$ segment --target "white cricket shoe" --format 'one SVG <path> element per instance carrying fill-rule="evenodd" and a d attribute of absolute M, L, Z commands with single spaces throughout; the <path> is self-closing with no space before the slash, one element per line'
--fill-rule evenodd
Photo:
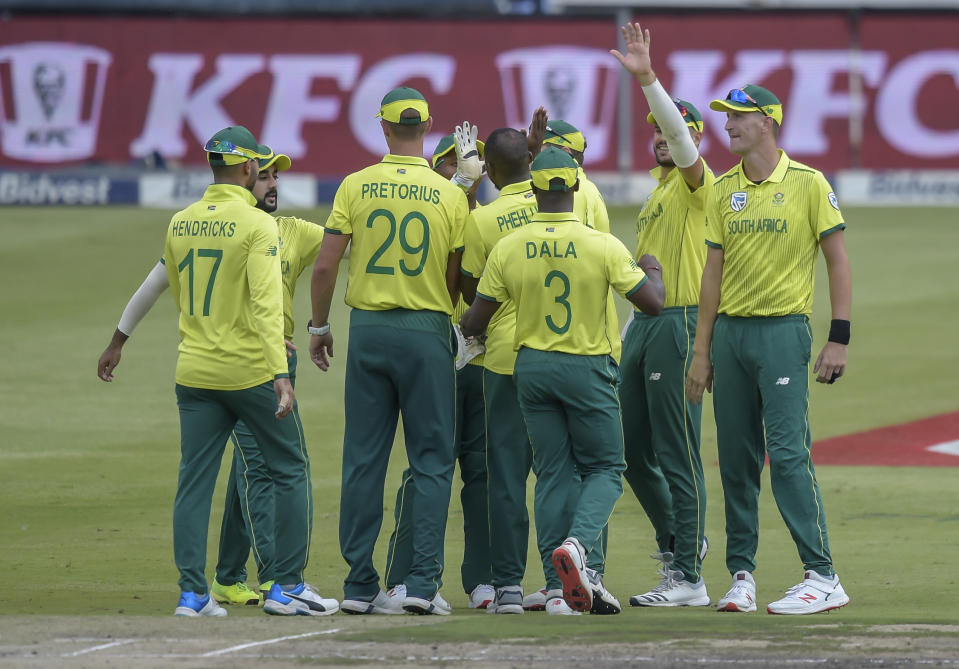
<path fill-rule="evenodd" d="M 380 590 L 374 598 L 368 601 L 360 599 L 344 599 L 339 607 L 346 613 L 357 615 L 377 614 L 390 615 L 396 615 L 405 614 L 402 606 L 402 602 L 405 597 L 405 589 L 402 598 L 393 596 Z M 396 589 L 391 589 L 391 594 Z"/>
<path fill-rule="evenodd" d="M 622 608 L 618 600 L 605 587 L 603 580 L 603 576 L 596 571 L 587 567 L 585 570 L 592 592 L 592 604 L 590 612 L 597 615 L 611 615 L 620 613 Z"/>
<path fill-rule="evenodd" d="M 562 589 L 548 590 L 546 596 L 546 601 L 544 607 L 548 615 L 554 615 L 575 616 L 582 615 L 581 612 L 573 610 L 565 601 Z"/>
<path fill-rule="evenodd" d="M 522 605 L 523 599 L 523 592 L 521 586 L 505 586 L 496 589 L 495 594 L 495 599 L 491 602 L 487 608 L 487 613 L 496 614 L 523 614 L 524 610 Z"/>
<path fill-rule="evenodd" d="M 484 584 L 480 584 L 473 589 L 469 596 L 469 608 L 474 609 L 487 609 L 489 605 L 494 599 L 496 595 L 496 590 L 492 585 Z"/>
<path fill-rule="evenodd" d="M 264 601 L 263 608 L 264 612 L 271 615 L 278 615 L 291 616 L 298 615 L 321 616 L 331 615 L 339 611 L 339 602 L 331 598 L 324 598 L 309 585 L 302 582 L 291 588 L 285 590 L 280 584 L 274 583 Z"/>
<path fill-rule="evenodd" d="M 227 611 L 217 603 L 209 593 L 203 596 L 199 596 L 192 592 L 188 591 L 182 592 L 175 611 L 175 616 L 188 617 L 224 617 L 228 616 Z"/>
<path fill-rule="evenodd" d="M 838 575 L 826 577 L 819 574 L 813 570 L 805 571 L 803 581 L 787 590 L 785 597 L 771 603 L 767 607 L 767 612 L 771 614 L 803 615 L 828 611 L 842 607 L 848 604 L 850 600 L 840 583 Z"/>
<path fill-rule="evenodd" d="M 574 610 L 583 612 L 591 610 L 593 603 L 592 587 L 585 570 L 585 551 L 581 543 L 577 538 L 569 537 L 552 553 L 552 564 L 563 586 L 563 595 L 566 602 Z"/>
<path fill-rule="evenodd" d="M 756 585 L 751 573 L 744 571 L 738 571 L 733 574 L 732 588 L 717 602 L 717 610 L 728 612 L 756 612 Z"/>
<path fill-rule="evenodd" d="M 451 605 L 437 591 L 432 599 L 427 600 L 423 598 L 412 596 L 407 596 L 403 601 L 403 609 L 410 613 L 421 615 L 450 615 L 452 611 Z"/>
<path fill-rule="evenodd" d="M 649 607 L 709 606 L 711 602 L 707 593 L 704 581 L 700 579 L 696 584 L 680 579 L 671 579 L 666 587 L 635 596 L 630 599 L 631 605 Z"/>
<path fill-rule="evenodd" d="M 660 583 L 648 592 L 641 595 L 636 595 L 630 598 L 629 602 L 631 606 L 644 606 L 641 599 L 642 597 L 656 593 L 662 592 L 670 586 L 673 580 L 671 567 L 673 562 L 674 556 L 673 552 L 658 552 L 649 555 L 651 558 L 659 563 L 658 570 L 661 576 Z"/>
<path fill-rule="evenodd" d="M 523 609 L 527 611 L 540 611 L 545 610 L 547 601 L 547 590 L 545 587 L 524 597 L 523 602 Z"/>

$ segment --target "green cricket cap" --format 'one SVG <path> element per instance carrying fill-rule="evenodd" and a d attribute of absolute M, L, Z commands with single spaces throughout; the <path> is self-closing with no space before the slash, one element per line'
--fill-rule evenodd
<path fill-rule="evenodd" d="M 260 159 L 272 157 L 273 153 L 269 147 L 258 143 L 250 130 L 243 126 L 232 126 L 223 129 L 214 134 L 203 147 L 206 152 L 209 163 L 214 166 L 235 165 L 251 159 Z"/>
<path fill-rule="evenodd" d="M 392 90 L 382 99 L 380 111 L 377 116 L 389 122 L 407 125 L 416 125 L 426 121 L 429 117 L 429 111 L 427 102 L 423 95 L 415 89 L 408 87 L 397 87 Z M 402 118 L 402 113 L 408 109 L 413 109 L 419 113 L 419 118 Z"/>
<path fill-rule="evenodd" d="M 702 132 L 704 127 L 703 119 L 700 112 L 691 102 L 677 98 L 673 98 L 672 101 L 680 112 L 686 125 Z M 647 123 L 652 124 L 658 124 L 651 112 L 647 116 Z"/>
<path fill-rule="evenodd" d="M 531 163 L 530 172 L 533 185 L 540 190 L 563 191 L 569 191 L 576 183 L 578 179 L 578 163 L 566 152 L 551 146 L 542 150 Z M 557 178 L 562 179 L 562 183 L 553 182 Z"/>
<path fill-rule="evenodd" d="M 568 148 L 581 153 L 585 151 L 587 144 L 584 136 L 575 126 L 563 120 L 554 120 L 547 123 L 546 130 L 544 136 L 544 144 L 553 144 L 562 147 Z"/>
<path fill-rule="evenodd" d="M 783 117 L 782 103 L 772 92 L 765 88 L 750 83 L 741 88 L 731 89 L 724 100 L 713 100 L 710 104 L 710 109 L 722 112 L 732 111 L 749 112 L 758 112 L 772 118 L 781 125 Z"/>
<path fill-rule="evenodd" d="M 291 160 L 287 154 L 273 154 L 271 150 L 271 155 L 266 158 L 262 158 L 258 159 L 259 165 L 259 170 L 261 171 L 275 165 L 277 168 L 277 172 L 282 172 L 291 168 Z"/>

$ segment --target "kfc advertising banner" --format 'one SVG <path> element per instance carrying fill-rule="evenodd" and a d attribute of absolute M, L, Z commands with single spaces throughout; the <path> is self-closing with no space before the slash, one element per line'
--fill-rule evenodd
<path fill-rule="evenodd" d="M 75 166 L 90 163 L 129 163 L 155 152 L 186 165 L 202 165 L 201 143 L 221 127 L 243 123 L 275 150 L 292 155 L 295 169 L 326 177 L 341 176 L 378 159 L 387 150 L 375 115 L 384 92 L 402 83 L 420 89 L 429 101 L 435 125 L 426 150 L 464 118 L 479 125 L 481 137 L 500 126 L 525 127 L 538 105 L 579 127 L 587 138 L 586 165 L 593 170 L 618 169 L 617 83 L 620 67 L 607 50 L 616 46 L 617 30 L 609 20 L 424 21 L 420 20 L 80 18 L 26 18 L 0 19 L 0 165 L 7 168 Z M 749 82 L 773 89 L 784 103 L 785 117 L 780 142 L 793 158 L 830 172 L 843 168 L 959 168 L 959 15 L 865 15 L 859 19 L 859 50 L 853 51 L 847 14 L 747 14 L 651 16 L 654 67 L 669 91 L 698 105 L 707 123 L 702 151 L 718 173 L 735 162 L 726 149 L 724 115 L 708 110 L 709 101 Z M 633 84 L 633 169 L 652 167 L 645 100 Z"/>

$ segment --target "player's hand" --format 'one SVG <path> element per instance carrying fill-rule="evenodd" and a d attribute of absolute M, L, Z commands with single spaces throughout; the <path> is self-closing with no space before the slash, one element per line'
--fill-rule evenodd
<path fill-rule="evenodd" d="M 662 271 L 661 265 L 656 257 L 650 254 L 643 254 L 637 262 L 637 264 L 646 274 L 650 271 Z"/>
<path fill-rule="evenodd" d="M 274 388 L 278 401 L 277 410 L 275 413 L 275 418 L 283 418 L 291 412 L 293 408 L 295 399 L 293 388 L 289 378 L 282 377 L 274 380 Z"/>
<path fill-rule="evenodd" d="M 713 382 L 713 366 L 707 354 L 694 354 L 686 380 L 686 396 L 687 400 L 694 404 L 701 404 L 704 390 L 712 392 Z"/>
<path fill-rule="evenodd" d="M 535 158 L 541 150 L 545 136 L 546 128 L 548 120 L 548 114 L 545 108 L 541 106 L 534 111 L 527 135 L 527 144 L 532 157 Z"/>
<path fill-rule="evenodd" d="M 458 371 L 465 367 L 472 359 L 485 352 L 485 346 L 480 337 L 464 337 L 458 324 L 454 324 L 453 327 L 457 342 L 457 349 L 455 357 L 455 369 Z"/>
<path fill-rule="evenodd" d="M 106 382 L 112 382 L 113 378 L 113 370 L 119 365 L 121 358 L 121 348 L 110 345 L 103 353 L 100 357 L 98 363 L 97 375 L 102 380 Z"/>
<path fill-rule="evenodd" d="M 297 346 L 290 340 L 285 340 L 286 352 L 288 359 L 292 357 L 293 353 L 298 350 Z"/>
<path fill-rule="evenodd" d="M 330 366 L 329 358 L 333 358 L 333 340 L 332 333 L 330 332 L 324 335 L 311 335 L 310 345 L 309 347 L 311 360 L 323 371 L 327 371 Z"/>
<path fill-rule="evenodd" d="M 621 64 L 626 70 L 638 78 L 641 85 L 649 85 L 655 81 L 655 75 L 652 69 L 650 54 L 650 34 L 648 28 L 644 32 L 638 22 L 632 24 L 628 23 L 620 28 L 625 40 L 626 55 L 614 49 L 609 51 Z"/>
<path fill-rule="evenodd" d="M 837 342 L 827 341 L 816 361 L 813 371 L 818 373 L 816 380 L 819 383 L 823 383 L 832 384 L 845 373 L 848 346 Z"/>
<path fill-rule="evenodd" d="M 482 166 L 479 156 L 477 145 L 478 130 L 476 126 L 471 126 L 468 121 L 464 121 L 462 125 L 456 125 L 454 133 L 454 144 L 457 157 L 457 170 L 452 180 L 467 191 L 482 175 Z"/>

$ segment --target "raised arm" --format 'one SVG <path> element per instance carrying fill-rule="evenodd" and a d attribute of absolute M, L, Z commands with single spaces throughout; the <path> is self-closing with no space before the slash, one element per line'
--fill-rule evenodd
<path fill-rule="evenodd" d="M 609 51 L 629 73 L 635 76 L 649 104 L 651 112 L 667 142 L 673 162 L 679 169 L 685 181 L 694 190 L 702 186 L 704 169 L 696 144 L 677 104 L 670 97 L 657 78 L 651 64 L 650 49 L 651 40 L 649 30 L 643 30 L 638 22 L 621 27 L 625 43 L 626 55 L 616 50 Z"/>

